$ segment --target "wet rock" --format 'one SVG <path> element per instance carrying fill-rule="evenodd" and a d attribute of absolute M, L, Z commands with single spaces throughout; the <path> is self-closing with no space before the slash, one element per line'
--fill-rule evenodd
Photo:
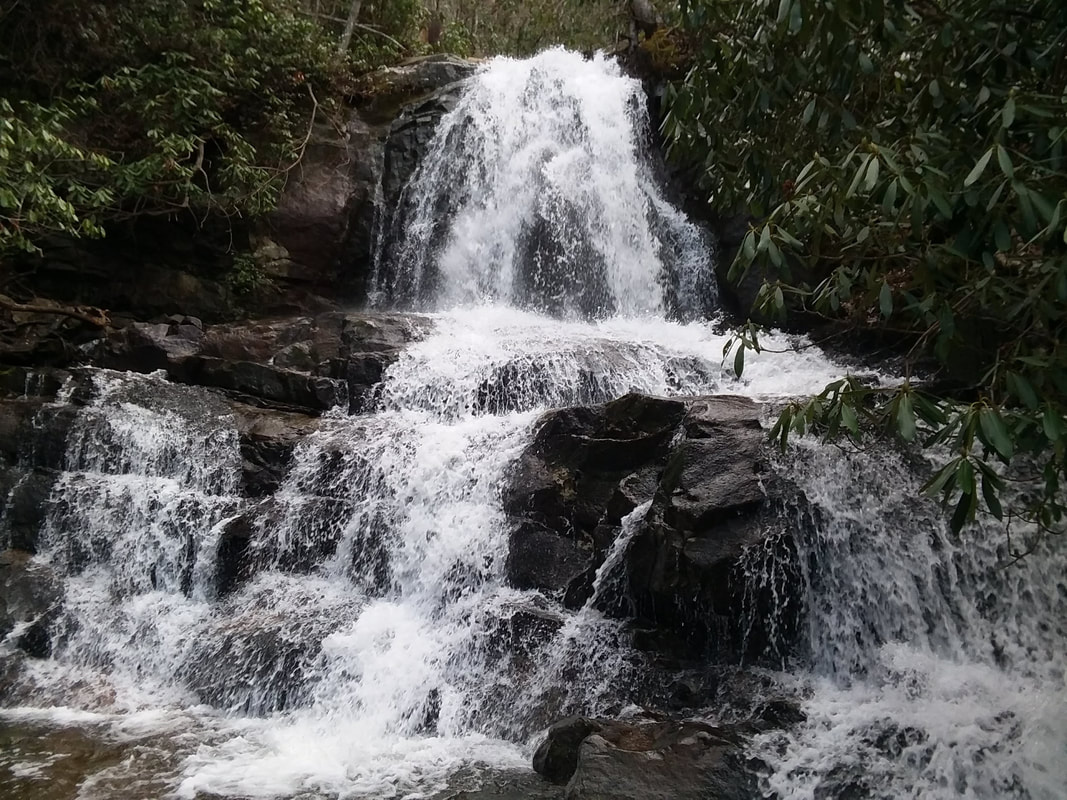
<path fill-rule="evenodd" d="M 533 441 L 517 462 L 504 496 L 504 506 L 509 513 L 535 520 L 561 535 L 591 542 L 593 531 L 603 518 L 605 509 L 624 479 L 663 461 L 669 452 L 671 439 L 687 408 L 683 402 L 632 394 L 601 406 L 569 408 L 551 412 L 544 418 Z"/>
<path fill-rule="evenodd" d="M 546 739 L 539 745 L 533 757 L 533 769 L 548 781 L 559 784 L 565 784 L 570 780 L 578 766 L 579 749 L 586 738 L 595 733 L 599 733 L 605 726 L 606 722 L 580 717 L 572 717 L 557 722 L 549 729 Z"/>
<path fill-rule="evenodd" d="M 533 603 L 507 606 L 499 610 L 498 621 L 490 640 L 490 648 L 497 658 L 506 658 L 522 661 L 534 655 L 558 633 L 564 623 L 564 618 L 557 610 Z"/>
<path fill-rule="evenodd" d="M 51 493 L 58 476 L 57 471 L 46 469 L 9 469 L 0 478 L 0 545 L 29 553 L 35 553 L 39 550 L 40 531 L 48 515 L 52 502 Z"/>
<path fill-rule="evenodd" d="M 17 636 L 15 643 L 20 650 L 35 658 L 46 658 L 51 652 L 50 624 L 62 599 L 62 588 L 60 583 L 47 565 L 34 561 L 31 554 L 15 550 L 7 550 L 0 553 L 0 641 L 13 634 Z"/>
<path fill-rule="evenodd" d="M 747 769 L 743 750 L 743 738 L 735 731 L 698 722 L 631 722 L 570 717 L 554 725 L 534 755 L 534 769 L 546 779 L 558 784 L 566 784 L 565 797 L 569 800 L 704 800 L 750 800 L 759 796 L 755 778 Z"/>
<path fill-rule="evenodd" d="M 67 436 L 77 411 L 73 406 L 52 404 L 42 397 L 22 397 L 11 399 L 0 399 L 0 464 L 57 468 L 63 465 Z"/>
<path fill-rule="evenodd" d="M 179 678 L 205 703 L 237 713 L 258 715 L 273 713 L 304 704 L 314 676 L 313 666 L 324 638 L 344 622 L 358 615 L 359 606 L 355 596 L 334 596 L 317 586 L 273 575 L 257 581 L 243 592 L 229 597 L 199 631 L 190 644 L 178 672 Z"/>
<path fill-rule="evenodd" d="M 520 589 L 536 589 L 549 593 L 561 594 L 575 578 L 586 570 L 591 554 L 572 541 L 564 538 L 542 525 L 527 520 L 519 523 L 511 535 L 506 571 L 511 585 Z"/>
<path fill-rule="evenodd" d="M 504 507 L 516 522 L 508 576 L 515 586 L 556 591 L 566 582 L 565 599 L 568 607 L 578 607 L 590 598 L 592 576 L 620 532 L 622 519 L 644 503 L 650 504 L 624 556 L 622 586 L 598 598 L 598 609 L 616 616 L 632 616 L 638 626 L 665 634 L 668 641 L 686 641 L 692 657 L 710 655 L 727 661 L 742 653 L 758 658 L 773 649 L 776 659 L 784 657 L 796 628 L 801 603 L 791 598 L 800 582 L 794 579 L 796 553 L 777 499 L 780 486 L 766 475 L 759 405 L 747 399 L 727 396 L 666 399 L 633 394 L 602 405 L 561 409 L 545 415 L 534 439 L 515 464 L 503 497 Z M 589 554 L 582 563 L 576 554 Z"/>
<path fill-rule="evenodd" d="M 234 401 L 233 407 L 239 435 L 242 458 L 242 488 L 245 495 L 251 497 L 262 497 L 273 493 L 279 488 L 288 471 L 293 451 L 301 439 L 318 429 L 319 420 L 315 416 L 261 408 Z"/>
<path fill-rule="evenodd" d="M 230 594 L 265 570 L 299 574 L 309 574 L 338 552 L 338 545 L 346 535 L 351 537 L 351 562 L 347 565 L 353 585 L 365 594 L 376 595 L 385 589 L 389 580 L 389 564 L 383 536 L 386 530 L 383 526 L 365 525 L 355 530 L 348 529 L 354 510 L 349 502 L 329 497 L 290 495 L 262 500 L 228 521 L 221 530 L 216 550 L 216 586 L 220 595 Z M 299 529 L 299 536 L 291 534 L 294 529 Z"/>
<path fill-rule="evenodd" d="M 114 369 L 147 372 L 162 369 L 175 381 L 219 389 L 246 403 L 281 409 L 317 414 L 341 404 L 360 411 L 372 388 L 405 346 L 422 335 L 428 329 L 428 319 L 416 315 L 330 312 L 318 315 L 200 326 L 183 317 L 160 324 L 133 323 L 111 333 L 93 353 L 94 364 Z"/>

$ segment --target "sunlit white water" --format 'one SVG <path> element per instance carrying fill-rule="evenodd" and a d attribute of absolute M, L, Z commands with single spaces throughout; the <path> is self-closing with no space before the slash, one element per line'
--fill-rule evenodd
<path fill-rule="evenodd" d="M 456 107 L 441 120 L 425 159 L 406 190 L 379 255 L 375 285 L 379 305 L 447 309 L 490 301 L 568 316 L 601 316 L 643 313 L 701 316 L 713 307 L 715 294 L 708 243 L 699 230 L 665 200 L 648 159 L 648 122 L 645 96 L 639 81 L 624 75 L 617 63 L 599 55 L 590 60 L 557 48 L 527 60 L 495 59 L 473 76 Z"/>

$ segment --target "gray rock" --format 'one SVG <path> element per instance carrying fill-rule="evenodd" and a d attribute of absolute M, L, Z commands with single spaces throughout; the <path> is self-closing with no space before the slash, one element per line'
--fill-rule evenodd
<path fill-rule="evenodd" d="M 754 776 L 746 769 L 742 738 L 737 731 L 697 722 L 647 721 L 633 722 L 573 717 L 554 724 L 534 755 L 533 768 L 550 782 L 566 785 L 566 800 L 708 800 L 754 800 L 760 796 Z"/>
<path fill-rule="evenodd" d="M 407 344 L 421 336 L 428 329 L 428 319 L 417 315 L 331 312 L 317 315 L 198 326 L 185 319 L 158 324 L 134 323 L 109 333 L 92 354 L 94 363 L 107 368 L 145 372 L 163 369 L 173 381 L 220 389 L 245 403 L 316 414 L 341 404 L 359 412 L 385 371 Z"/>
<path fill-rule="evenodd" d="M 544 526 L 527 520 L 518 524 L 511 534 L 506 570 L 510 584 L 520 589 L 536 589 L 552 594 L 562 594 L 571 582 L 588 568 L 591 554 L 572 541 L 562 537 Z"/>
<path fill-rule="evenodd" d="M 0 641 L 18 631 L 16 645 L 31 657 L 46 658 L 51 652 L 49 625 L 62 599 L 62 587 L 47 565 L 34 561 L 31 554 L 15 550 L 0 551 Z"/>

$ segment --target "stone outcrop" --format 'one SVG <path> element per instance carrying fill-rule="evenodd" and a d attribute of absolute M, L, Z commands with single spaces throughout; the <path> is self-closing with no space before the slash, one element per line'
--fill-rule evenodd
<path fill-rule="evenodd" d="M 346 405 L 354 412 L 362 410 L 387 366 L 396 359 L 403 347 L 427 331 L 427 319 L 415 315 L 330 312 L 311 317 L 295 317 L 204 326 L 193 318 L 177 316 L 164 323 L 133 323 L 109 333 L 92 354 L 92 362 L 108 368 L 144 372 L 163 370 L 175 381 L 219 389 L 243 403 L 306 413 L 319 413 L 338 405 Z"/>
<path fill-rule="evenodd" d="M 575 717 L 562 720 L 551 727 L 533 758 L 534 769 L 547 780 L 565 786 L 565 800 L 737 800 L 751 800 L 759 796 L 754 776 L 748 771 L 742 747 L 744 739 L 737 731 L 694 721 L 626 721 Z"/>
<path fill-rule="evenodd" d="M 758 656 L 770 643 L 760 622 L 760 586 L 747 593 L 742 563 L 773 547 L 776 561 L 791 559 L 788 534 L 779 520 L 767 491 L 759 406 L 750 400 L 730 396 L 668 399 L 632 394 L 600 406 L 578 407 L 549 412 L 542 421 L 535 438 L 517 462 L 503 500 L 513 522 L 509 580 L 519 588 L 537 588 L 575 608 L 589 599 L 593 575 L 621 531 L 624 518 L 644 503 L 649 505 L 642 518 L 635 520 L 622 568 L 626 576 L 624 596 L 597 598 L 607 612 L 633 617 L 636 626 L 676 634 L 691 651 L 729 660 L 743 650 Z M 790 625 L 778 625 L 775 637 L 789 637 Z M 774 641 L 779 650 L 788 643 Z"/>

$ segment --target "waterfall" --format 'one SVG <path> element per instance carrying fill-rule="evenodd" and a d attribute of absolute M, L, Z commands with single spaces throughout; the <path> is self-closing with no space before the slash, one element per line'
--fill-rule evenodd
<path fill-rule="evenodd" d="M 592 599 L 577 610 L 505 581 L 509 536 L 501 497 L 513 462 L 531 441 L 542 413 L 554 407 L 603 402 L 633 391 L 669 397 L 722 393 L 774 400 L 815 392 L 847 370 L 807 342 L 774 332 L 738 378 L 721 360 L 728 337 L 706 318 L 714 306 L 711 252 L 698 229 L 664 198 L 645 144 L 648 126 L 639 85 L 609 60 L 553 50 L 528 60 L 495 59 L 482 67 L 438 130 L 383 236 L 375 276 L 375 303 L 427 313 L 430 331 L 389 366 L 360 415 L 334 408 L 296 447 L 283 484 L 267 498 L 241 496 L 242 453 L 232 407 L 211 391 L 172 384 L 163 376 L 89 370 L 93 391 L 76 406 L 58 479 L 50 495 L 40 556 L 64 587 L 51 658 L 30 662 L 0 720 L 41 719 L 137 748 L 100 766 L 78 797 L 429 798 L 466 776 L 528 769 L 533 738 L 559 715 L 618 713 L 649 661 L 629 645 L 626 623 L 599 611 L 599 601 L 624 593 L 622 560 L 648 505 L 629 513 L 592 582 Z M 899 454 L 852 453 L 809 442 L 777 468 L 807 496 L 793 530 L 806 612 L 801 649 L 772 680 L 796 690 L 805 719 L 790 730 L 759 734 L 749 746 L 768 796 L 782 798 L 1054 798 L 1067 786 L 1064 677 L 1065 563 L 1053 542 L 1019 566 L 1004 569 L 1003 528 L 983 523 L 957 538 L 946 533 L 938 508 L 917 500 L 915 469 Z M 256 569 L 242 581 L 222 582 L 220 561 L 240 525 L 248 535 L 241 556 Z M 46 775 L 56 755 L 22 749 L 0 761 L 14 775 Z"/>
<path fill-rule="evenodd" d="M 1062 797 L 1067 779 L 1067 555 L 1057 541 L 1046 539 L 1023 562 L 1012 564 L 1005 526 L 990 519 L 968 526 L 958 537 L 949 533 L 942 509 L 921 498 L 916 466 L 892 452 L 842 453 L 808 443 L 783 465 L 799 482 L 816 518 L 797 528 L 806 587 L 808 668 L 799 675 L 808 696 L 802 708 L 807 719 L 792 732 L 767 734 L 756 749 L 768 765 L 764 789 L 783 800 L 805 800 L 821 797 L 918 798 L 937 800 L 962 797 L 1049 800 Z M 1017 528 L 1015 537 L 1034 534 Z"/>
<path fill-rule="evenodd" d="M 685 317 L 702 316 L 715 305 L 708 244 L 702 232 L 666 201 L 650 165 L 648 121 L 642 85 L 601 54 L 590 60 L 558 48 L 525 60 L 497 59 L 473 77 L 456 107 L 441 120 L 424 160 L 405 191 L 379 258 L 375 278 L 377 302 L 390 306 L 446 309 L 489 301 L 565 316 L 590 317 L 671 313 Z"/>

